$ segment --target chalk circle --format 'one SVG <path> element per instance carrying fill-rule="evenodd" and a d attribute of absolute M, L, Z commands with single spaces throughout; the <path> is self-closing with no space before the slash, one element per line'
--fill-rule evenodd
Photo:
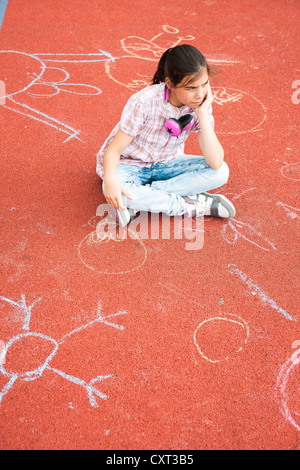
<path fill-rule="evenodd" d="M 18 376 L 27 380 L 33 380 L 41 376 L 47 366 L 56 353 L 59 346 L 57 342 L 52 338 L 39 333 L 31 332 L 18 335 L 10 339 L 5 348 L 6 366 L 0 365 L 0 372 L 4 375 L 10 377 Z M 15 351 L 13 350 L 15 346 Z"/>
<path fill-rule="evenodd" d="M 298 350 L 292 354 L 292 355 L 281 368 L 280 372 L 277 379 L 276 388 L 276 394 L 281 406 L 281 411 L 283 415 L 291 425 L 293 425 L 300 432 L 300 395 L 299 391 L 300 369 L 300 350 Z"/>
<path fill-rule="evenodd" d="M 212 87 L 212 92 L 214 97 L 213 108 L 213 114 L 216 124 L 216 132 L 219 134 L 230 134 L 235 135 L 250 132 L 260 131 L 262 125 L 266 118 L 267 114 L 266 108 L 261 101 L 254 96 L 244 91 L 236 89 L 224 87 Z"/>
<path fill-rule="evenodd" d="M 298 181 L 300 180 L 300 162 L 295 162 L 297 163 L 288 164 L 281 168 L 281 172 L 283 176 L 291 180 Z"/>
<path fill-rule="evenodd" d="M 12 96 L 26 91 L 37 81 L 41 79 L 44 73 L 46 66 L 39 58 L 33 55 L 22 52 L 7 50 L 9 51 L 0 51 L 0 79 L 5 83 L 6 89 L 5 98 L 13 97 Z"/>
<path fill-rule="evenodd" d="M 103 234 L 99 235 L 99 231 L 94 231 L 86 236 L 80 243 L 78 249 L 78 254 L 79 258 L 86 267 L 98 273 L 109 275 L 122 274 L 126 274 L 138 269 L 144 264 L 147 258 L 147 251 L 143 242 L 134 231 L 128 228 L 125 230 L 117 231 L 114 237 L 111 230 L 107 235 Z"/>
<path fill-rule="evenodd" d="M 206 319 L 198 325 L 194 333 L 194 343 L 198 352 L 202 358 L 212 363 L 217 363 L 228 360 L 232 356 L 240 352 L 247 343 L 249 335 L 249 328 L 247 323 L 240 317 L 234 314 L 224 313 L 222 315 Z M 240 328 L 244 332 L 241 336 Z"/>

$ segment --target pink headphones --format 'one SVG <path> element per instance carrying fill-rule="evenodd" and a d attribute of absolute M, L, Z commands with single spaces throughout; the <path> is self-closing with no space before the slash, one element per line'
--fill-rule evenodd
<path fill-rule="evenodd" d="M 181 116 L 178 120 L 174 118 L 171 118 L 166 121 L 165 126 L 166 131 L 172 136 L 178 137 L 182 132 L 183 131 L 190 130 L 194 123 L 194 118 L 191 114 L 188 114 Z M 164 100 L 167 101 L 169 96 L 169 89 L 166 85 L 164 95 Z"/>

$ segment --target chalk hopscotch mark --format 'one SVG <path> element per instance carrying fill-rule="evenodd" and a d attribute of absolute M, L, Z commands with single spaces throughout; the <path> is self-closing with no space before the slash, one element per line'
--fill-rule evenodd
<path fill-rule="evenodd" d="M 10 339 L 1 352 L 0 363 L 0 373 L 9 379 L 7 383 L 0 392 L 0 405 L 5 395 L 11 390 L 18 379 L 25 381 L 32 381 L 42 377 L 45 370 L 50 370 L 68 381 L 77 385 L 85 389 L 87 393 L 90 405 L 95 408 L 98 408 L 97 397 L 103 400 L 110 398 L 105 394 L 101 393 L 94 385 L 113 376 L 112 374 L 100 375 L 87 382 L 81 379 L 50 366 L 51 361 L 53 360 L 60 346 L 70 337 L 98 323 L 102 323 L 118 330 L 124 330 L 124 326 L 111 321 L 110 319 L 118 316 L 127 314 L 127 311 L 120 311 L 114 314 L 103 316 L 101 312 L 102 306 L 100 300 L 97 307 L 97 317 L 92 321 L 86 323 L 64 335 L 59 341 L 41 333 L 32 332 L 22 333 Z M 27 370 L 26 372 L 14 371 L 9 359 L 4 361 L 10 348 L 17 342 L 21 342 L 29 338 L 34 338 L 39 340 L 43 343 L 48 343 L 52 350 L 43 360 L 41 357 L 41 365 L 31 370 Z M 16 302 L 1 295 L 1 300 L 24 310 L 25 314 L 23 329 L 29 330 L 31 311 L 34 305 L 42 299 L 38 299 L 28 308 L 23 294 L 22 297 L 22 302 Z"/>
<path fill-rule="evenodd" d="M 76 84 L 67 82 L 70 76 L 68 72 L 62 70 L 54 67 L 50 67 L 44 62 L 49 62 L 53 59 L 57 61 L 56 54 L 44 54 L 49 58 L 43 61 L 39 56 L 40 54 L 29 54 L 24 52 L 9 50 L 0 51 L 0 59 L 1 79 L 7 72 L 10 74 L 6 79 L 6 85 L 11 87 L 10 91 L 1 96 L 1 105 L 5 108 L 51 127 L 70 136 L 63 142 L 66 142 L 74 138 L 80 141 L 83 141 L 79 138 L 80 130 L 76 130 L 72 127 L 65 123 L 21 102 L 21 97 L 26 93 L 32 96 L 39 97 L 50 97 L 55 95 L 61 91 L 82 95 L 94 95 L 102 93 L 101 89 L 97 87 L 85 84 Z M 96 54 L 92 54 L 95 58 L 92 62 L 100 62 L 109 60 L 114 61 L 110 53 L 101 50 Z M 56 81 L 44 80 L 51 70 L 59 70 L 65 74 L 62 80 Z M 66 62 L 90 62 L 92 59 L 84 60 L 81 55 L 74 54 L 70 60 L 62 60 Z M 39 86 L 41 92 L 41 86 L 55 91 L 43 94 L 31 92 Z M 70 56 L 67 54 L 61 54 L 64 56 Z"/>
<path fill-rule="evenodd" d="M 212 317 L 205 320 L 200 323 L 197 327 L 194 333 L 194 344 L 197 350 L 201 357 L 211 363 L 219 363 L 227 360 L 234 355 L 240 352 L 244 347 L 247 343 L 249 337 L 250 331 L 247 322 L 237 315 L 233 314 L 226 313 L 222 313 L 220 316 Z M 227 322 L 239 325 L 243 330 L 245 334 L 245 338 L 242 340 L 241 338 L 241 343 L 240 347 L 236 350 L 232 352 L 225 357 L 216 359 L 212 359 L 205 354 L 199 344 L 198 334 L 201 328 L 206 324 L 211 322 L 216 322 L 214 323 L 223 322 Z M 220 349 L 220 345 L 216 346 L 216 350 Z"/>
<path fill-rule="evenodd" d="M 123 230 L 123 236 L 119 238 L 116 232 L 116 237 L 112 237 L 111 233 L 103 233 L 100 239 L 96 230 L 85 236 L 78 246 L 78 256 L 81 262 L 89 269 L 100 274 L 113 275 L 119 274 L 120 275 L 127 274 L 141 268 L 145 263 L 147 259 L 147 250 L 141 238 L 135 232 L 128 228 L 127 231 Z M 126 248 L 128 252 L 126 260 L 122 254 L 124 249 L 122 243 L 126 244 Z M 91 221 L 88 222 L 91 226 Z"/>
<path fill-rule="evenodd" d="M 281 168 L 281 172 L 284 177 L 290 180 L 297 181 L 299 181 L 300 179 L 300 162 L 295 162 L 297 163 L 288 164 Z"/>
<path fill-rule="evenodd" d="M 300 209 L 294 207 L 279 201 L 278 203 L 277 201 L 277 205 L 283 208 L 286 212 L 287 217 L 288 217 L 294 220 L 297 219 L 299 219 L 300 221 Z"/>
<path fill-rule="evenodd" d="M 234 264 L 229 264 L 228 267 L 230 273 L 236 275 L 253 291 L 261 298 L 262 302 L 269 304 L 274 310 L 281 314 L 287 319 L 291 321 L 298 321 L 289 314 L 289 313 L 277 305 L 277 303 L 272 299 L 250 278 L 244 273 Z"/>
<path fill-rule="evenodd" d="M 285 419 L 300 432 L 300 424 L 296 421 L 297 419 L 296 415 L 300 415 L 294 411 L 291 411 L 289 404 L 289 398 L 287 390 L 289 379 L 293 374 L 297 366 L 299 366 L 300 361 L 299 356 L 299 350 L 293 353 L 292 355 L 282 366 L 277 379 L 275 390 L 277 400 L 280 402 L 280 410 Z M 299 386 L 298 391 L 299 393 Z"/>

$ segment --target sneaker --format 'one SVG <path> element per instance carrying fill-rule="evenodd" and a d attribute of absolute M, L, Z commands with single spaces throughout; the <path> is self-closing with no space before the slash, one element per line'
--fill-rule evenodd
<path fill-rule="evenodd" d="M 116 213 L 116 220 L 119 226 L 123 228 L 127 226 L 134 218 L 136 214 L 136 211 L 132 209 L 127 209 L 123 210 L 115 209 Z"/>
<path fill-rule="evenodd" d="M 203 215 L 207 216 L 211 216 L 219 218 L 230 218 L 235 216 L 235 207 L 225 196 L 217 194 L 212 194 L 205 192 L 192 196 L 184 196 L 185 201 L 190 204 L 194 204 L 195 206 L 194 210 L 195 212 L 194 216 Z"/>

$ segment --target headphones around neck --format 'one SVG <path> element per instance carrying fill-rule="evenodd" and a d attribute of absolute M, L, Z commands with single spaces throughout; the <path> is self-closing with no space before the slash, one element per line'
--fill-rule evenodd
<path fill-rule="evenodd" d="M 177 137 L 184 131 L 190 130 L 194 123 L 194 118 L 192 114 L 185 114 L 178 119 L 172 118 L 168 119 L 165 124 L 165 128 L 169 135 Z M 169 93 L 169 89 L 166 85 L 164 95 L 164 101 L 168 101 Z"/>

